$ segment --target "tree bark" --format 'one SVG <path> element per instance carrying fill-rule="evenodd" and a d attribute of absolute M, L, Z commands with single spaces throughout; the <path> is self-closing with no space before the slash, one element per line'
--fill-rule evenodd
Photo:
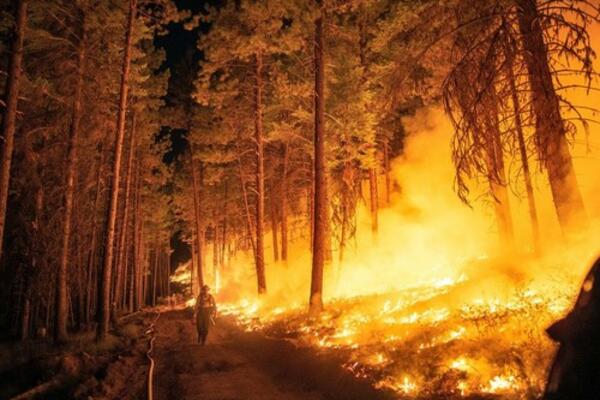
<path fill-rule="evenodd" d="M 283 150 L 283 158 L 280 201 L 280 217 L 281 239 L 281 258 L 284 263 L 287 263 L 288 255 L 288 237 L 287 214 L 288 181 L 287 172 L 288 174 L 289 152 L 289 145 L 286 143 Z"/>
<path fill-rule="evenodd" d="M 370 199 L 371 225 L 371 230 L 374 236 L 376 236 L 378 231 L 378 191 L 377 172 L 375 168 L 369 168 L 369 177 Z"/>
<path fill-rule="evenodd" d="M 328 205 L 327 192 L 324 119 L 324 32 L 325 18 L 322 0 L 317 1 L 320 8 L 320 14 L 315 21 L 314 60 L 315 83 L 314 90 L 314 207 L 313 250 L 310 293 L 309 302 L 309 312 L 313 315 L 320 313 L 323 308 L 322 294 L 323 288 L 323 273 L 326 256 L 328 213 Z"/>
<path fill-rule="evenodd" d="M 117 263 L 114 298 L 116 306 L 119 307 L 122 299 L 122 286 L 124 286 L 123 279 L 126 249 L 125 248 L 128 229 L 129 215 L 129 206 L 131 194 L 131 189 L 132 175 L 134 156 L 136 153 L 136 128 L 137 122 L 135 109 L 132 114 L 130 146 L 128 154 L 125 189 L 125 193 L 123 217 L 123 224 L 119 241 L 118 259 Z"/>
<path fill-rule="evenodd" d="M 257 279 L 258 293 L 263 295 L 267 290 L 265 272 L 264 249 L 264 166 L 263 143 L 263 107 L 262 103 L 263 83 L 262 75 L 263 61 L 261 53 L 256 53 L 255 58 L 255 76 L 256 80 L 255 89 L 255 133 L 257 165 L 256 166 L 256 227 L 256 255 L 255 259 Z"/>
<path fill-rule="evenodd" d="M 196 234 L 197 265 L 197 280 L 200 288 L 204 285 L 203 266 L 203 251 L 202 246 L 203 238 L 203 234 L 201 214 L 201 201 L 202 179 L 202 165 L 197 165 L 196 161 L 194 160 L 193 155 L 190 150 L 193 186 L 193 195 L 195 212 Z"/>
<path fill-rule="evenodd" d="M 507 70 L 515 118 L 515 128 L 523 170 L 523 175 L 527 196 L 530 221 L 532 229 L 532 236 L 534 248 L 536 255 L 541 255 L 541 248 L 539 224 L 535 199 L 525 141 L 521 116 L 521 105 L 516 86 L 516 83 L 512 64 L 507 64 Z"/>
<path fill-rule="evenodd" d="M 272 237 L 274 260 L 276 263 L 279 259 L 278 236 L 277 230 L 278 231 L 276 199 L 275 198 L 275 191 L 273 187 L 271 190 L 270 212 L 271 222 Z"/>
<path fill-rule="evenodd" d="M 515 0 L 519 10 L 518 20 L 532 95 L 532 105 L 535 116 L 536 124 L 535 132 L 541 158 L 547 170 L 553 199 L 559 222 L 564 234 L 568 237 L 579 232 L 587 227 L 587 218 L 582 197 L 578 185 L 566 137 L 566 131 L 548 60 L 548 54 L 541 24 L 536 0 Z"/>
<path fill-rule="evenodd" d="M 140 249 L 141 245 L 140 241 L 141 237 L 140 233 L 141 227 L 141 209 L 140 205 L 141 197 L 141 190 L 142 184 L 140 167 L 136 167 L 136 191 L 134 203 L 134 208 L 133 247 L 132 283 L 130 289 L 130 311 L 138 310 L 140 306 L 139 298 L 140 270 Z"/>
<path fill-rule="evenodd" d="M 23 56 L 23 46 L 27 21 L 27 12 L 28 0 L 18 0 L 16 3 L 15 30 L 11 45 L 11 56 L 9 65 L 8 76 L 5 99 L 6 107 L 4 111 L 2 126 L 2 141 L 0 149 L 0 157 L 1 161 L 0 168 L 0 259 L 2 255 L 4 231 L 7 211 L 8 192 L 10 183 L 10 174 L 12 158 L 14 147 L 14 137 L 16 129 L 16 123 L 20 85 L 22 73 L 21 69 Z"/>
<path fill-rule="evenodd" d="M 62 343 L 67 340 L 67 318 L 68 314 L 67 293 L 69 258 L 71 239 L 71 223 L 73 215 L 73 201 L 75 189 L 75 181 L 77 173 L 77 150 L 79 143 L 79 130 L 82 111 L 82 97 L 84 82 L 86 51 L 86 28 L 85 15 L 82 11 L 80 38 L 77 54 L 77 76 L 72 109 L 72 120 L 70 125 L 67 158 L 67 170 L 66 185 L 64 197 L 64 204 L 65 212 L 63 224 L 61 254 L 56 286 L 56 308 L 54 338 L 55 342 Z"/>
<path fill-rule="evenodd" d="M 385 177 L 386 191 L 386 206 L 391 206 L 391 183 L 390 170 L 389 149 L 389 145 L 386 139 L 383 146 L 384 162 Z"/>
<path fill-rule="evenodd" d="M 495 111 L 492 121 L 488 120 L 485 146 L 488 180 L 497 222 L 500 240 L 503 246 L 507 246 L 512 251 L 514 248 L 514 233 L 509 201 L 505 168 L 503 154 L 497 117 L 497 111 Z M 490 103 L 493 110 L 497 110 L 496 97 L 494 92 L 489 99 Z"/>
<path fill-rule="evenodd" d="M 104 339 L 108 333 L 110 318 L 110 306 L 112 265 L 114 248 L 115 228 L 117 213 L 118 198 L 122 152 L 124 138 L 125 124 L 125 119 L 127 108 L 132 45 L 132 39 L 136 9 L 136 0 L 129 0 L 129 13 L 127 22 L 124 57 L 122 67 L 122 71 L 119 106 L 117 120 L 117 131 L 115 147 L 115 153 L 111 186 L 111 195 L 108 213 L 107 223 L 103 269 L 100 284 L 100 292 L 101 300 L 99 303 L 99 321 L 97 331 L 97 340 L 100 341 Z"/>

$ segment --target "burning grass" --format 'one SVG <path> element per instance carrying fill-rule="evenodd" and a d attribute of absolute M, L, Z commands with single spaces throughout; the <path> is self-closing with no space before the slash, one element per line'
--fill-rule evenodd
<path fill-rule="evenodd" d="M 223 307 L 222 312 L 235 315 L 244 329 L 261 331 L 267 335 L 291 340 L 300 346 L 312 346 L 326 352 L 335 352 L 345 360 L 344 366 L 355 375 L 370 380 L 375 386 L 393 390 L 402 398 L 500 398 L 513 399 L 536 398 L 541 394 L 555 346 L 545 335 L 544 329 L 569 307 L 572 294 L 564 289 L 564 285 L 553 287 L 548 282 L 542 291 L 537 284 L 522 284 L 507 293 L 482 295 L 476 289 L 481 283 L 462 277 L 455 280 L 446 279 L 432 285 L 395 292 L 334 300 L 329 303 L 326 311 L 317 319 L 307 320 L 304 306 L 296 305 L 286 308 L 271 308 L 256 301 L 244 300 L 237 304 Z"/>

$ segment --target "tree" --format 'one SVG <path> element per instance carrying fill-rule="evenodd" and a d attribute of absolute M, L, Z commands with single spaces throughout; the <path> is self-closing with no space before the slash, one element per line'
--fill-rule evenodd
<path fill-rule="evenodd" d="M 309 301 L 309 312 L 314 315 L 320 313 L 323 308 L 323 277 L 326 247 L 326 237 L 328 218 L 328 205 L 325 138 L 324 123 L 325 100 L 324 95 L 325 76 L 324 65 L 324 33 L 325 17 L 323 1 L 318 0 L 319 13 L 314 23 L 314 157 L 314 223 L 312 239 L 313 240 L 312 249 L 313 250 L 310 294 Z"/>
<path fill-rule="evenodd" d="M 128 101 L 129 81 L 134 23 L 136 15 L 137 4 L 136 0 L 129 0 L 129 13 L 127 19 L 127 25 L 122 66 L 118 113 L 117 118 L 117 127 L 112 177 L 106 234 L 104 246 L 104 259 L 99 293 L 100 297 L 99 304 L 97 339 L 102 340 L 106 337 L 109 328 L 110 310 L 111 281 L 113 261 L 113 254 L 116 222 L 122 151 L 125 131 L 125 119 Z"/>
<path fill-rule="evenodd" d="M 73 97 L 72 114 L 72 119 L 69 132 L 67 159 L 67 165 L 66 188 L 64 198 L 64 206 L 65 212 L 63 224 L 62 245 L 59 270 L 57 275 L 56 312 L 56 317 L 54 338 L 55 342 L 64 342 L 67 337 L 67 316 L 68 312 L 67 293 L 67 281 L 71 239 L 71 229 L 75 183 L 77 172 L 77 149 L 79 145 L 79 134 L 82 109 L 82 98 L 84 82 L 86 55 L 86 15 L 87 9 L 76 9 L 80 26 L 78 32 L 79 39 L 77 45 L 77 66 L 75 92 Z"/>
<path fill-rule="evenodd" d="M 8 192 L 10 183 L 11 165 L 14 147 L 14 137 L 16 128 L 17 112 L 19 96 L 20 84 L 22 73 L 21 68 L 23 56 L 23 46 L 27 21 L 27 14 L 28 0 L 19 0 L 14 4 L 16 5 L 15 20 L 15 27 L 12 41 L 10 62 L 5 99 L 6 108 L 3 115 L 2 126 L 2 135 L 3 141 L 0 148 L 0 258 L 2 255 L 3 241 L 7 207 Z"/>
<path fill-rule="evenodd" d="M 535 116 L 536 139 L 541 157 L 547 171 L 555 207 L 560 224 L 565 234 L 578 233 L 582 227 L 587 226 L 587 219 L 582 197 L 578 185 L 566 137 L 567 131 L 561 114 L 559 100 L 554 85 L 552 72 L 548 62 L 549 56 L 541 23 L 541 17 L 538 7 L 537 0 L 516 0 L 518 23 L 531 90 L 533 112 Z M 585 70 L 592 69 L 589 46 L 584 41 L 583 64 Z M 570 28 L 576 30 L 583 34 L 581 40 L 585 41 L 588 34 L 584 28 L 582 33 L 577 26 Z M 576 42 L 566 46 L 572 48 L 579 43 Z"/>

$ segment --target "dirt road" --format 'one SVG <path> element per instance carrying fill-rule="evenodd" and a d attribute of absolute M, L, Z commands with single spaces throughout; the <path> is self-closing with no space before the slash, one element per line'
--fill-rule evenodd
<path fill-rule="evenodd" d="M 338 360 L 313 353 L 310 349 L 297 348 L 284 340 L 269 339 L 255 333 L 242 332 L 226 319 L 220 319 L 209 335 L 208 343 L 204 346 L 197 344 L 194 329 L 189 314 L 184 311 L 173 311 L 161 315 L 156 325 L 157 332 L 154 355 L 156 364 L 154 392 L 157 400 L 271 400 L 392 399 L 392 395 L 375 390 L 366 382 L 358 380 L 341 367 Z"/>

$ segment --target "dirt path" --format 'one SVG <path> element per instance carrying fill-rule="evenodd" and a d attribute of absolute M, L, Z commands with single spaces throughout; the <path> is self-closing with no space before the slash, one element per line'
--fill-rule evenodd
<path fill-rule="evenodd" d="M 189 314 L 184 311 L 176 311 L 163 314 L 156 324 L 157 334 L 154 356 L 157 364 L 155 374 L 155 399 L 160 400 L 252 400 L 256 399 L 269 400 L 370 399 L 391 399 L 390 394 L 374 390 L 368 383 L 357 380 L 339 366 L 339 361 L 318 356 L 307 349 L 299 349 L 285 341 L 268 339 L 256 334 L 242 332 L 226 320 L 220 320 L 211 332 L 205 347 L 195 343 L 196 338 Z"/>

